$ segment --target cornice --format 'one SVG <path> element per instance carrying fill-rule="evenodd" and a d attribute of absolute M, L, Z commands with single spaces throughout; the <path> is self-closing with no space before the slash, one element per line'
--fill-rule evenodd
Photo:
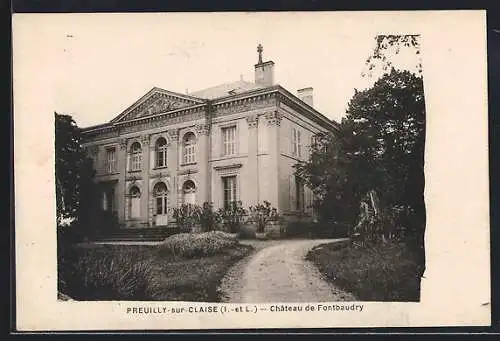
<path fill-rule="evenodd" d="M 82 131 L 84 135 L 92 136 L 105 133 L 115 133 L 117 137 L 121 128 L 153 122 L 171 118 L 175 118 L 192 113 L 208 112 L 209 108 L 215 111 L 216 116 L 222 116 L 236 111 L 229 108 L 241 109 L 237 112 L 251 110 L 257 108 L 276 105 L 277 107 L 281 101 L 315 122 L 326 128 L 338 130 L 340 126 L 334 121 L 329 119 L 315 109 L 303 102 L 280 85 L 275 85 L 270 87 L 254 90 L 213 100 L 207 100 L 203 103 L 185 107 L 159 114 L 155 114 L 134 119 L 122 122 L 109 123 L 83 128 Z"/>
<path fill-rule="evenodd" d="M 300 99 L 281 86 L 278 86 L 279 100 L 296 110 L 300 107 L 299 113 L 305 114 L 305 116 L 309 118 L 315 122 L 323 126 L 327 125 L 331 129 L 339 130 L 339 124 L 334 121 L 329 119 L 321 113 L 309 105 L 300 100 Z"/>

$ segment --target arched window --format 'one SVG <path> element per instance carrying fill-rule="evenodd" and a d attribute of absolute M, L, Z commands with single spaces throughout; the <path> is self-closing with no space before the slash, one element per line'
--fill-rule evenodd
<path fill-rule="evenodd" d="M 167 196 L 168 192 L 167 187 L 164 182 L 160 182 L 155 185 L 153 189 L 153 193 L 155 200 L 155 211 L 156 225 L 160 226 L 167 225 Z"/>
<path fill-rule="evenodd" d="M 139 142 L 135 142 L 131 145 L 130 152 L 130 162 L 129 169 L 133 171 L 136 171 L 141 169 L 142 159 L 142 151 L 141 146 Z"/>
<path fill-rule="evenodd" d="M 161 137 L 156 141 L 155 149 L 156 155 L 156 167 L 166 167 L 167 165 L 167 142 L 165 138 Z"/>
<path fill-rule="evenodd" d="M 132 186 L 129 192 L 129 218 L 134 219 L 136 219 L 140 217 L 140 196 L 141 194 L 139 189 L 135 186 Z"/>
<path fill-rule="evenodd" d="M 188 180 L 184 183 L 183 188 L 183 203 L 188 204 L 193 204 L 193 206 L 196 202 L 196 196 L 195 198 L 196 192 L 196 187 L 195 183 L 191 180 Z"/>
<path fill-rule="evenodd" d="M 187 164 L 188 163 L 194 163 L 195 161 L 195 148 L 196 138 L 194 134 L 195 133 L 189 132 L 184 135 L 183 142 L 183 162 Z"/>

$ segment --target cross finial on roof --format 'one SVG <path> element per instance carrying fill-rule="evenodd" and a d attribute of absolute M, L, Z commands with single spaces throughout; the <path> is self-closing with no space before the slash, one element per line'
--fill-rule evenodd
<path fill-rule="evenodd" d="M 261 44 L 260 43 L 257 47 L 258 57 L 258 63 L 261 64 L 262 62 L 262 56 L 263 48 Z"/>

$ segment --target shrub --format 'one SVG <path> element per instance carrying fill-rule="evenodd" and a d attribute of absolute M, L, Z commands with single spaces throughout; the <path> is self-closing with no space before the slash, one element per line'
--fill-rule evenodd
<path fill-rule="evenodd" d="M 276 208 L 272 207 L 270 202 L 264 200 L 264 204 L 258 204 L 249 208 L 251 218 L 257 225 L 257 232 L 261 233 L 264 232 L 265 227 L 268 222 L 279 219 L 279 216 Z"/>
<path fill-rule="evenodd" d="M 238 245 L 238 241 L 232 236 L 226 233 L 219 231 L 214 231 L 197 234 L 181 233 L 167 238 L 159 247 L 161 253 L 187 258 L 196 258 L 215 255 L 226 251 Z"/>
<path fill-rule="evenodd" d="M 226 228 L 230 233 L 234 233 L 238 232 L 240 228 L 246 217 L 247 211 L 243 208 L 241 200 L 236 202 L 231 202 L 231 204 L 224 208 L 220 209 L 218 213 L 222 221 Z"/>
<path fill-rule="evenodd" d="M 212 203 L 205 202 L 202 207 L 199 211 L 199 217 L 198 219 L 203 231 L 206 232 L 216 230 L 217 223 L 220 221 L 220 217 L 218 213 L 214 210 L 213 205 Z"/>
<path fill-rule="evenodd" d="M 189 232 L 192 230 L 193 226 L 197 225 L 200 221 L 199 216 L 200 218 L 200 213 L 201 209 L 199 206 L 192 204 L 182 204 L 180 207 L 172 208 L 172 217 L 176 220 L 177 226 L 181 232 Z"/>
<path fill-rule="evenodd" d="M 89 249 L 82 252 L 70 251 L 60 256 L 59 273 L 59 290 L 68 294 L 73 298 L 77 300 L 149 300 L 154 289 L 153 285 L 154 271 L 151 260 L 135 252 L 110 252 L 103 247 L 103 250 Z"/>

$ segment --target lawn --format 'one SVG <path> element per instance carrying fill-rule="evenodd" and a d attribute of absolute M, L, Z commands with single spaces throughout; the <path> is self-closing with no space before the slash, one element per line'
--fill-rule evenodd
<path fill-rule="evenodd" d="M 373 245 L 363 248 L 355 248 L 348 243 L 341 244 L 333 243 L 316 247 L 308 253 L 307 259 L 313 262 L 327 279 L 339 288 L 355 295 L 358 300 L 367 301 L 391 301 L 418 302 L 420 295 L 420 276 L 423 270 L 423 266 L 419 265 L 414 254 L 409 251 L 403 243 L 396 243 Z"/>
<path fill-rule="evenodd" d="M 188 301 L 219 302 L 217 287 L 230 266 L 251 252 L 253 247 L 239 244 L 235 239 L 228 240 L 219 235 L 208 238 L 177 235 L 160 246 L 132 245 L 98 245 L 92 244 L 68 247 L 59 255 L 59 290 L 77 300 L 135 300 Z M 186 237 L 189 241 L 185 242 Z"/>

